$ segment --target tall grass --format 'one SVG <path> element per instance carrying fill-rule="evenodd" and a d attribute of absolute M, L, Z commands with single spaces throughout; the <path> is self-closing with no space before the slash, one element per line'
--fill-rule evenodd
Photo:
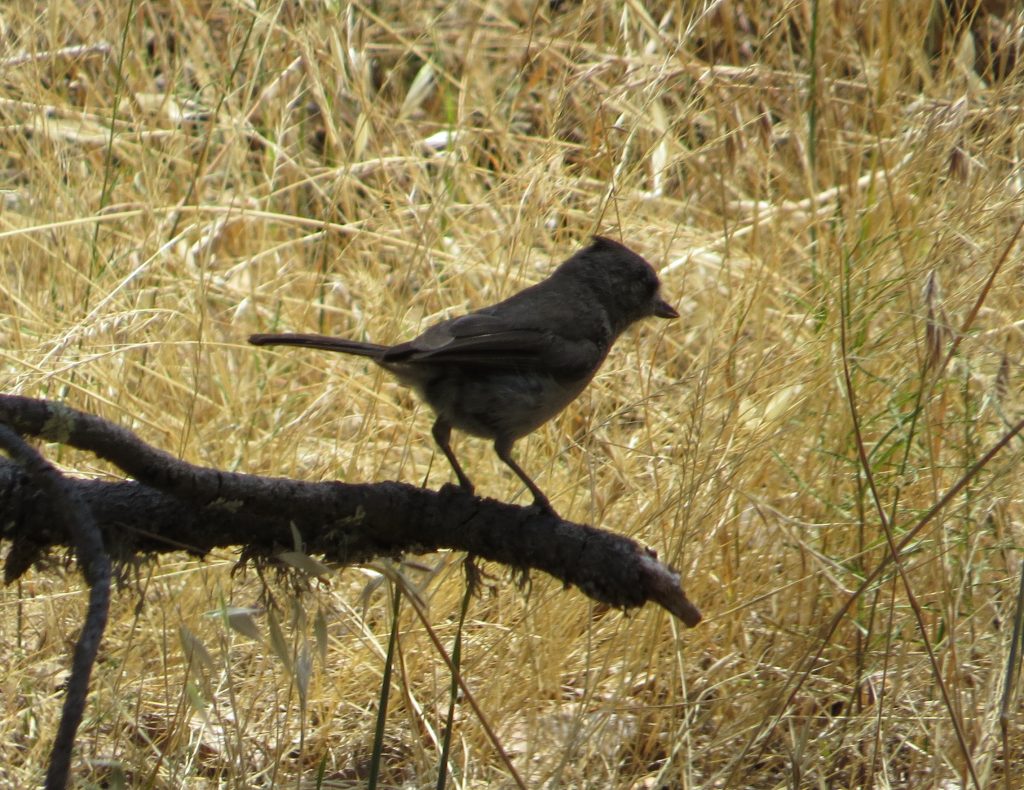
<path fill-rule="evenodd" d="M 498 570 L 469 610 L 461 640 L 461 677 L 501 744 L 499 750 L 471 706 L 456 707 L 449 757 L 450 787 L 509 787 L 504 751 L 529 787 L 998 786 L 1024 759 L 1021 695 L 1004 688 L 1022 564 L 1021 442 L 1011 442 L 921 529 L 895 565 L 891 549 L 1022 415 L 1021 160 L 1024 131 L 1020 17 L 978 15 L 959 26 L 940 3 L 559 3 L 118 3 L 12 0 L 0 13 L 0 362 L 4 391 L 62 399 L 138 431 L 146 440 L 196 462 L 244 472 L 357 482 L 394 478 L 437 487 L 451 476 L 429 437 L 430 419 L 403 388 L 358 360 L 295 350 L 269 353 L 244 344 L 251 331 L 320 331 L 390 342 L 537 281 L 595 231 L 621 238 L 655 263 L 682 320 L 643 325 L 621 341 L 579 402 L 516 449 L 562 515 L 635 536 L 677 565 L 707 622 L 684 632 L 661 611 L 609 612 L 539 576 L 524 590 Z M 422 557 L 400 569 L 344 569 L 330 585 L 271 611 L 260 608 L 260 580 L 232 575 L 233 554 L 139 565 L 115 601 L 76 755 L 77 777 L 158 787 L 291 785 L 360 783 L 374 769 L 382 786 L 433 786 L 448 718 L 451 678 L 414 607 L 401 608 L 382 761 L 369 767 L 392 608 L 380 579 L 400 571 L 421 598 L 440 644 L 454 644 L 464 586 L 457 557 Z M 86 600 L 78 574 L 55 566 L 36 570 L 0 597 L 0 650 L 6 664 L 0 703 L 0 782 L 38 785 L 60 707 L 62 677 Z M 484 443 L 457 436 L 458 454 L 483 494 L 530 501 Z M 48 456 L 81 475 L 117 474 L 94 458 L 52 446 Z M 890 563 L 850 604 L 850 594 L 884 562 Z"/>

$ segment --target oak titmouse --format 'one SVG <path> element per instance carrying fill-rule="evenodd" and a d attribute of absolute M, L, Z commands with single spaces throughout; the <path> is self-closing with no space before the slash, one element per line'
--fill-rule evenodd
<path fill-rule="evenodd" d="M 368 357 L 414 389 L 437 415 L 431 434 L 451 464 L 462 488 L 472 493 L 474 487 L 450 449 L 451 428 L 492 440 L 498 457 L 512 469 L 533 494 L 537 506 L 552 511 L 549 500 L 510 455 L 514 442 L 548 421 L 575 399 L 592 379 L 617 337 L 634 322 L 645 317 L 676 318 L 679 313 L 660 297 L 660 282 L 652 266 L 643 258 L 618 242 L 599 236 L 559 266 L 551 276 L 497 304 L 433 325 L 415 339 L 392 346 L 310 334 L 253 334 L 248 341 L 255 345 L 288 345 L 309 347 Z"/>

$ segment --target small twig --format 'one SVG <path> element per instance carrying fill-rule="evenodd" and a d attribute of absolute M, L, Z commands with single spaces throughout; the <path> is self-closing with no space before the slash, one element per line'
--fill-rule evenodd
<path fill-rule="evenodd" d="M 511 758 L 469 686 L 467 685 L 459 668 L 444 647 L 432 626 L 421 601 L 415 595 L 407 595 L 437 653 L 445 663 L 453 679 L 461 690 L 465 699 L 473 710 L 482 728 L 504 764 L 516 786 L 522 790 L 527 787 L 517 771 Z M 407 588 L 406 580 L 400 580 L 401 588 Z M 467 587 L 467 595 L 472 594 Z"/>
<path fill-rule="evenodd" d="M 1011 790 L 1011 786 L 1013 771 L 1009 768 L 1010 750 L 1009 739 L 1010 709 L 1020 672 L 1019 656 L 1024 643 L 1024 563 L 1017 568 L 1020 575 L 1018 594 L 1016 599 L 1017 609 L 1014 620 L 1009 654 L 1007 660 L 1003 691 L 999 707 L 999 724 L 1003 749 L 1004 771 L 1004 781 L 1006 790 Z"/>
<path fill-rule="evenodd" d="M 975 787 L 980 790 L 981 784 L 976 773 L 962 719 L 958 713 L 943 677 L 939 662 L 929 636 L 924 613 L 904 568 L 890 521 L 885 512 L 871 466 L 869 455 L 861 428 L 861 421 L 850 366 L 850 353 L 847 332 L 848 315 L 843 315 L 840 323 L 843 381 L 861 472 L 864 477 L 890 552 L 889 556 L 903 585 L 907 600 L 917 622 L 919 633 L 931 664 L 933 680 L 939 690 L 963 756 L 968 772 Z"/>
<path fill-rule="evenodd" d="M 93 44 L 68 46 L 56 49 L 30 53 L 26 52 L 0 60 L 0 69 L 10 69 L 31 63 L 47 60 L 53 60 L 61 58 L 74 59 L 100 55 L 105 56 L 109 55 L 111 50 L 110 44 L 103 42 Z"/>
<path fill-rule="evenodd" d="M 111 566 L 100 532 L 90 511 L 59 471 L 6 425 L 0 425 L 0 445 L 17 462 L 48 497 L 51 505 L 68 528 L 74 540 L 78 562 L 90 588 L 87 614 L 75 648 L 62 714 L 52 749 L 45 784 L 46 790 L 63 790 L 67 785 L 71 756 L 76 734 L 84 712 L 90 677 L 105 627 L 109 610 Z"/>
<path fill-rule="evenodd" d="M 1024 220 L 1022 220 L 1005 246 L 999 258 L 996 262 L 979 292 L 973 305 L 958 331 L 956 332 L 945 357 L 932 380 L 937 383 L 952 359 L 956 355 L 962 340 L 966 337 L 990 292 L 997 276 L 1008 259 L 1014 247 L 1024 228 Z"/>

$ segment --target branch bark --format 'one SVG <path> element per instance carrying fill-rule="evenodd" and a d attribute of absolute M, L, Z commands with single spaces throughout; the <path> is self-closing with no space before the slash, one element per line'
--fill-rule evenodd
<path fill-rule="evenodd" d="M 126 429 L 56 402 L 0 395 L 0 421 L 19 433 L 87 450 L 111 462 L 135 479 L 135 483 L 68 479 L 68 484 L 93 514 L 111 555 L 119 559 L 141 554 L 186 550 L 200 556 L 217 547 L 242 545 L 244 556 L 269 556 L 292 547 L 292 525 L 303 538 L 305 552 L 343 565 L 364 562 L 373 558 L 446 548 L 460 550 L 522 570 L 537 569 L 577 587 L 593 599 L 615 607 L 632 608 L 651 600 L 693 627 L 702 617 L 680 586 L 677 572 L 658 561 L 653 551 L 624 536 L 562 520 L 548 513 L 473 496 L 450 484 L 437 492 L 393 482 L 354 485 L 335 482 L 314 483 L 233 473 L 190 465 L 146 444 Z M 4 514 L 1 537 L 13 544 L 4 563 L 8 583 L 56 547 L 73 544 L 65 526 L 54 515 L 52 502 L 9 464 L 0 465 L 0 514 Z"/>

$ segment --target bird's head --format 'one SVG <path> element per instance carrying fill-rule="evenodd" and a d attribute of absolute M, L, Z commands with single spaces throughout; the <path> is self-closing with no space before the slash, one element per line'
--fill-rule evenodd
<path fill-rule="evenodd" d="M 589 289 L 604 306 L 616 336 L 636 321 L 646 317 L 677 318 L 679 313 L 661 297 L 659 279 L 653 267 L 645 259 L 622 244 L 602 236 L 595 236 L 591 245 L 577 252 L 556 270 L 555 276 L 575 280 Z"/>

